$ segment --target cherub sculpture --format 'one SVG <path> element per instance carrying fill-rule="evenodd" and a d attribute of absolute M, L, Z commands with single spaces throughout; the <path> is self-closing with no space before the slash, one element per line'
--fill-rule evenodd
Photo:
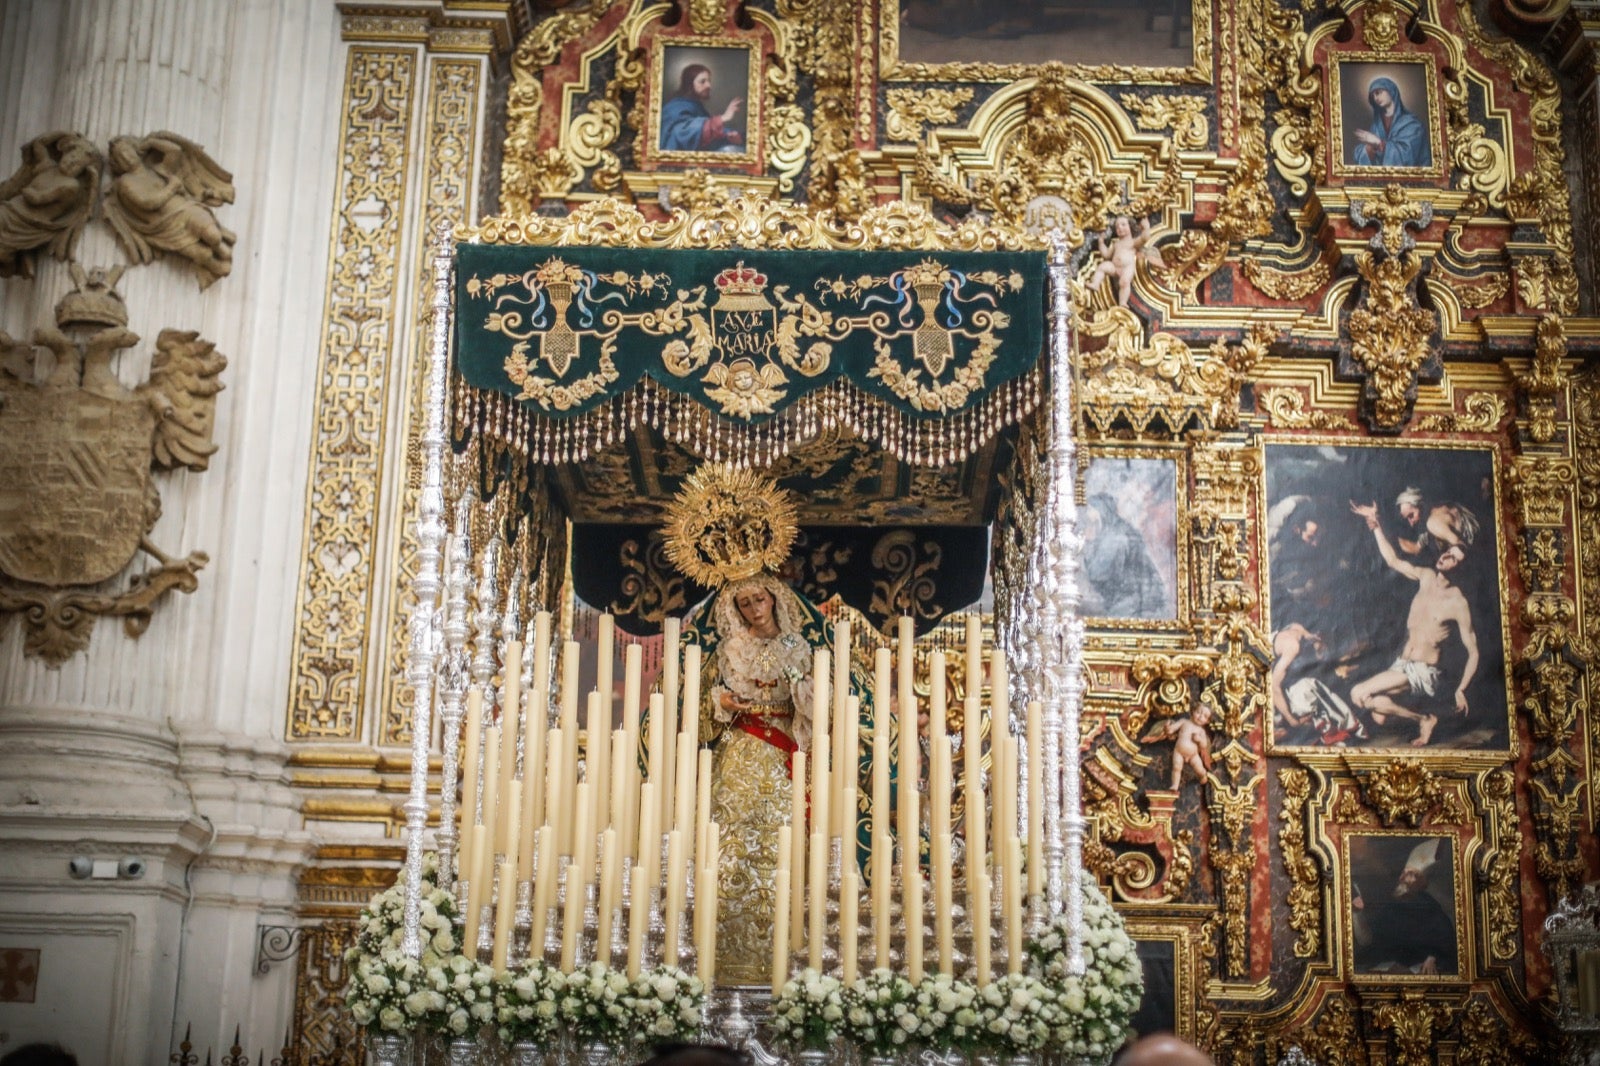
<path fill-rule="evenodd" d="M 1150 230 L 1145 220 L 1140 218 L 1138 235 L 1134 234 L 1131 220 L 1123 214 L 1115 218 L 1111 231 L 1111 240 L 1108 246 L 1105 233 L 1098 238 L 1098 250 L 1102 260 L 1095 268 L 1092 284 L 1097 288 L 1107 277 L 1115 277 L 1117 286 L 1117 303 L 1127 308 L 1138 261 L 1141 253 L 1156 266 L 1163 265 L 1159 253 L 1154 247 L 1146 248 Z"/>
<path fill-rule="evenodd" d="M 1201 704 L 1187 716 L 1166 719 L 1157 723 L 1143 738 L 1147 744 L 1171 739 L 1174 743 L 1170 789 L 1175 792 L 1180 788 L 1185 766 L 1191 769 L 1201 782 L 1207 780 L 1211 765 L 1210 742 L 1207 727 L 1213 712 L 1209 705 Z"/>
<path fill-rule="evenodd" d="M 180 256 L 191 261 L 202 289 L 231 272 L 235 234 L 219 224 L 212 208 L 234 201 L 233 176 L 215 163 L 199 145 L 171 132 L 158 132 L 141 139 L 122 135 L 110 143 L 110 159 L 114 176 L 106 203 L 106 216 L 128 256 L 138 263 L 150 263 L 160 251 Z"/>
<path fill-rule="evenodd" d="M 0 277 L 34 276 L 33 256 L 43 247 L 59 260 L 69 258 L 93 207 L 99 187 L 100 155 L 92 143 L 75 133 L 55 131 L 33 139 L 22 148 L 22 167 L 0 186 Z"/>

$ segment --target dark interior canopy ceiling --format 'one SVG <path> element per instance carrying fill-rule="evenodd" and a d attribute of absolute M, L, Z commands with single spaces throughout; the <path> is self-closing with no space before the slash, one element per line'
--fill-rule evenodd
<path fill-rule="evenodd" d="M 988 525 L 995 513 L 1001 488 L 1000 475 L 1012 461 L 1017 429 L 1008 426 L 965 458 L 944 467 L 914 466 L 839 427 L 829 428 L 762 470 L 796 495 L 800 522 L 808 526 L 883 525 Z M 551 466 L 550 474 L 558 501 L 574 523 L 661 524 L 667 507 L 686 477 L 703 461 L 682 445 L 666 439 L 652 427 L 640 426 L 617 443 L 582 461 Z"/>
<path fill-rule="evenodd" d="M 838 427 L 827 429 L 765 469 L 797 497 L 801 533 L 782 576 L 817 603 L 836 595 L 882 629 L 901 613 L 912 616 L 920 633 L 931 629 L 947 613 L 965 608 L 980 598 L 988 568 L 988 534 L 1015 451 L 1016 427 L 1008 427 L 966 458 L 943 468 L 913 466 Z M 711 592 L 674 573 L 662 549 L 658 530 L 681 483 L 703 460 L 648 427 L 640 427 L 617 444 L 579 462 L 553 465 L 548 471 L 558 502 L 574 523 L 572 562 L 576 593 L 585 602 L 615 614 L 622 629 L 640 636 L 657 632 L 665 615 L 681 615 Z"/>

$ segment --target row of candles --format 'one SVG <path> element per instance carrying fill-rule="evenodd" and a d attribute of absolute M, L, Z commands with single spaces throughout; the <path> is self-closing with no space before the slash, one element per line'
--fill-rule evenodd
<path fill-rule="evenodd" d="M 897 939 L 908 978 L 915 983 L 925 976 L 924 923 L 932 910 L 936 971 L 954 974 L 956 963 L 955 859 L 952 786 L 955 751 L 949 731 L 945 652 L 932 652 L 929 672 L 927 788 L 929 857 L 926 881 L 921 857 L 923 760 L 913 676 L 912 622 L 901 618 L 893 656 L 887 646 L 874 651 L 872 691 L 875 719 L 890 728 L 873 728 L 870 746 L 873 827 L 867 861 L 874 966 L 890 968 Z M 829 890 L 837 891 L 837 926 L 833 931 L 841 979 L 847 983 L 858 977 L 863 874 L 858 862 L 856 814 L 859 758 L 859 698 L 849 693 L 849 621 L 836 622 L 830 681 L 830 651 L 814 652 L 813 746 L 810 756 L 810 835 L 794 831 L 804 825 L 806 753 L 795 753 L 793 807 L 790 824 L 779 831 L 771 973 L 774 995 L 787 980 L 803 937 L 807 966 L 821 970 L 830 933 L 827 927 Z M 981 625 L 976 617 L 967 620 L 961 748 L 968 933 L 975 979 L 984 984 L 992 978 L 991 922 L 998 913 L 1009 973 L 1021 969 L 1025 898 L 1039 899 L 1043 890 L 1042 863 L 1023 864 L 1024 840 L 1033 856 L 1042 855 L 1042 794 L 1038 774 L 1028 776 L 1027 827 L 1018 826 L 1019 739 L 1010 729 L 1008 678 L 1003 657 L 994 654 L 990 676 L 990 774 L 983 775 Z M 1030 702 L 1026 721 L 1029 765 L 1038 766 L 1042 732 L 1041 707 Z M 902 784 L 891 804 L 891 765 Z M 838 879 L 832 883 L 831 855 L 839 856 Z M 898 752 L 892 754 L 892 733 L 898 735 Z"/>
<path fill-rule="evenodd" d="M 596 690 L 587 695 L 583 760 L 578 759 L 579 644 L 568 641 L 562 649 L 558 715 L 546 726 L 551 697 L 550 615 L 536 615 L 530 691 L 522 692 L 523 645 L 509 640 L 502 651 L 501 713 L 492 725 L 481 689 L 468 692 L 459 877 L 465 883 L 467 943 L 476 946 L 484 917 L 492 913 L 492 962 L 503 969 L 511 953 L 519 897 L 531 897 L 530 954 L 542 953 L 560 881 L 568 887 L 560 919 L 560 966 L 569 971 L 576 965 L 590 885 L 596 888 L 592 958 L 611 963 L 612 925 L 621 918 L 623 884 L 629 892 L 626 970 L 638 974 L 652 902 L 659 897 L 663 961 L 676 964 L 694 874 L 693 945 L 698 977 L 714 982 L 720 826 L 710 820 L 711 751 L 699 746 L 700 647 L 689 643 L 678 658 L 679 622 L 668 618 L 660 691 L 641 701 L 640 647 L 629 644 L 624 653 L 622 729 L 610 729 L 615 629 L 610 615 L 600 619 Z M 891 728 L 871 728 L 868 763 L 874 826 L 864 872 L 857 858 L 858 794 L 861 783 L 860 695 L 851 690 L 850 622 L 835 622 L 833 648 L 814 651 L 811 749 L 794 753 L 791 821 L 779 831 L 771 966 L 775 993 L 799 959 L 821 970 L 830 942 L 843 980 L 857 977 L 863 901 L 869 910 L 876 967 L 890 967 L 896 941 L 909 979 L 921 980 L 926 966 L 924 928 L 931 913 L 935 971 L 954 973 L 957 921 L 965 916 L 974 977 L 984 983 L 992 976 L 992 921 L 999 920 L 1008 971 L 1021 967 L 1025 901 L 1042 898 L 1043 864 L 1022 857 L 1042 855 L 1042 800 L 1039 774 L 1027 775 L 1026 826 L 1018 824 L 1020 738 L 1011 732 L 1006 664 L 996 653 L 989 678 L 990 770 L 984 787 L 981 625 L 972 617 L 967 628 L 961 748 L 967 907 L 955 908 L 954 745 L 949 730 L 945 652 L 930 656 L 926 775 L 918 723 L 911 620 L 901 619 L 894 646 L 873 653 L 872 693 L 875 720 Z M 1040 767 L 1041 715 L 1037 703 L 1026 714 L 1027 766 Z M 926 786 L 930 824 L 922 826 L 922 786 Z M 903 785 L 891 800 L 891 766 Z M 641 718 L 645 724 L 643 771 L 639 759 Z M 927 877 L 921 855 L 924 833 L 928 844 Z"/>
<path fill-rule="evenodd" d="M 475 949 L 486 918 L 492 923 L 491 962 L 503 970 L 512 954 L 518 907 L 528 907 L 528 954 L 541 955 L 552 919 L 559 920 L 559 965 L 570 973 L 583 943 L 591 891 L 595 922 L 591 958 L 611 964 L 613 927 L 623 911 L 623 888 L 627 889 L 626 970 L 636 977 L 643 964 L 645 935 L 655 901 L 663 927 L 661 961 L 677 965 L 689 900 L 690 869 L 701 888 L 691 931 L 699 977 L 714 980 L 716 889 L 721 827 L 710 820 L 710 751 L 699 748 L 697 713 L 686 714 L 678 729 L 679 677 L 677 657 L 668 657 L 660 691 L 649 696 L 649 717 L 641 716 L 641 658 L 638 644 L 625 649 L 622 729 L 611 729 L 615 632 L 612 618 L 601 618 L 597 686 L 586 698 L 584 758 L 579 760 L 578 712 L 580 645 L 570 640 L 562 648 L 558 715 L 547 722 L 552 693 L 551 616 L 543 611 L 535 617 L 530 691 L 522 692 L 524 644 L 514 639 L 504 644 L 498 717 L 491 721 L 483 690 L 473 687 L 467 696 L 458 883 L 465 896 L 465 943 Z M 682 706 L 699 706 L 699 647 L 685 649 Z M 641 721 L 646 722 L 644 768 L 639 759 Z M 669 619 L 667 638 L 677 643 L 677 621 Z M 567 894 L 557 914 L 556 890 L 563 883 Z"/>

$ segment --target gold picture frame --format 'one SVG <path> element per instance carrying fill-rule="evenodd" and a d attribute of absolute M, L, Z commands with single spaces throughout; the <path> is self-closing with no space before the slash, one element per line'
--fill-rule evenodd
<path fill-rule="evenodd" d="M 902 24 L 909 21 L 909 8 L 922 0 L 884 0 L 880 8 L 880 74 L 882 81 L 1004 82 L 1037 76 L 1044 62 L 1018 62 L 1001 60 L 952 58 L 945 60 L 907 58 L 902 53 Z M 1087 81 L 1141 84 L 1210 84 L 1212 80 L 1214 11 L 1212 0 L 1173 0 L 1171 18 L 1177 20 L 1187 13 L 1190 44 L 1187 64 L 1145 65 L 1137 62 L 1111 63 L 1066 62 L 1071 76 Z M 997 8 L 977 2 L 973 5 L 989 29 L 996 21 Z M 1084 15 L 1106 10 L 1102 5 L 1084 5 Z M 1016 35 L 1036 39 L 1049 31 L 1020 32 Z M 1171 32 L 1171 26 L 1162 31 L 1152 27 L 1147 33 Z"/>
<path fill-rule="evenodd" d="M 761 52 L 753 42 L 726 37 L 657 35 L 651 43 L 650 95 L 643 146 L 644 165 L 678 162 L 712 168 L 751 168 L 764 160 Z M 694 97 L 693 72 L 697 69 L 709 73 L 709 95 Z M 739 100 L 738 112 L 715 133 L 709 132 L 706 123 L 723 118 L 733 100 Z M 694 136 L 709 147 L 683 147 Z M 743 94 L 726 88 L 729 84 L 739 86 Z"/>
<path fill-rule="evenodd" d="M 1465 984 L 1471 981 L 1474 968 L 1473 908 L 1462 872 L 1463 847 L 1459 831 L 1450 827 L 1426 830 L 1361 827 L 1341 831 L 1339 843 L 1339 913 L 1342 978 L 1354 984 Z M 1451 928 L 1448 938 L 1441 929 L 1446 918 Z"/>
<path fill-rule="evenodd" d="M 1493 443 L 1432 440 L 1402 444 L 1356 438 L 1297 436 L 1264 440 L 1258 522 L 1265 620 L 1272 644 L 1268 692 L 1272 709 L 1268 753 L 1364 761 L 1371 755 L 1445 757 L 1458 764 L 1497 765 L 1519 751 L 1514 696 L 1509 667 L 1510 636 L 1499 451 Z M 1426 571 L 1448 553 L 1457 560 L 1442 571 L 1463 598 L 1479 657 L 1467 682 L 1465 715 L 1454 696 L 1471 660 L 1471 649 L 1456 619 L 1427 653 L 1430 634 L 1414 634 L 1407 612 L 1424 592 L 1422 576 L 1404 573 L 1385 560 L 1375 533 L 1354 508 L 1375 505 L 1385 537 L 1403 563 Z M 1402 500 L 1420 492 L 1416 518 Z M 1412 540 L 1402 535 L 1401 523 L 1413 523 Z"/>
<path fill-rule="evenodd" d="M 1373 52 L 1341 52 L 1334 54 L 1330 78 L 1330 161 L 1333 174 L 1340 177 L 1385 177 L 1445 180 L 1448 166 L 1443 139 L 1436 62 L 1431 55 L 1403 55 Z M 1374 94 L 1384 89 L 1391 90 L 1393 111 L 1387 119 L 1378 119 Z M 1409 163 L 1370 158 L 1378 149 L 1361 141 L 1366 134 L 1382 141 L 1384 157 L 1410 158 Z M 1410 136 L 1398 136 L 1399 129 L 1409 130 Z"/>
<path fill-rule="evenodd" d="M 1121 632 L 1186 632 L 1190 625 L 1188 522 L 1180 520 L 1189 482 L 1189 454 L 1185 445 L 1097 443 L 1082 447 L 1084 503 L 1080 509 L 1080 528 L 1085 538 L 1081 612 L 1091 630 Z"/>

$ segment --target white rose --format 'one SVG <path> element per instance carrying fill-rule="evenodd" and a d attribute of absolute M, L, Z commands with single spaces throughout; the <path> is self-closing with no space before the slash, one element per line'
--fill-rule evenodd
<path fill-rule="evenodd" d="M 401 1031 L 408 1028 L 405 1016 L 397 1008 L 389 1007 L 384 1009 L 379 1016 L 380 1025 L 384 1030 L 395 1031 Z"/>

